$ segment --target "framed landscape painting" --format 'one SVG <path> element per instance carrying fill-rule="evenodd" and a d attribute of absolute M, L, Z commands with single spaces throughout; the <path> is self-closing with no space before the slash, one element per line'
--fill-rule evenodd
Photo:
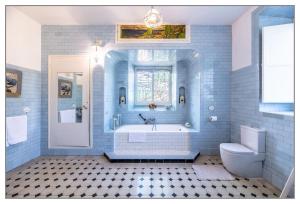
<path fill-rule="evenodd" d="M 183 42 L 181 43 L 186 43 L 190 42 L 190 31 L 189 26 L 185 25 L 162 25 L 156 28 L 147 28 L 145 25 L 141 24 L 136 24 L 132 25 L 117 25 L 116 40 L 117 43 L 142 43 L 146 42 L 153 43 L 178 43 Z"/>
<path fill-rule="evenodd" d="M 9 97 L 17 97 L 21 96 L 22 84 L 22 72 L 17 70 L 11 69 L 6 69 L 5 78 L 6 76 L 6 96 Z"/>

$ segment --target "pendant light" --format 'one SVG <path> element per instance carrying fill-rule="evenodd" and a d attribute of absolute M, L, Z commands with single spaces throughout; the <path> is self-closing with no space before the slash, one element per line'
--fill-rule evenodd
<path fill-rule="evenodd" d="M 161 25 L 162 25 L 162 21 L 163 21 L 162 17 L 158 10 L 153 8 L 153 6 L 151 6 L 151 8 L 147 13 L 144 18 L 144 22 L 146 26 L 146 27 L 151 28 L 155 28 Z"/>

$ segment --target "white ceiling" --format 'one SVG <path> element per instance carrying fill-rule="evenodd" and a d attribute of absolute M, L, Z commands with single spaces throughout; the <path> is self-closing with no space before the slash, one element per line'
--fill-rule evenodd
<path fill-rule="evenodd" d="M 38 22 L 44 25 L 110 25 L 124 23 L 143 23 L 143 17 L 150 8 L 150 6 L 14 6 L 18 9 Z M 164 23 L 177 23 L 197 25 L 230 25 L 243 13 L 250 7 L 248 6 L 155 6 L 162 14 Z"/>

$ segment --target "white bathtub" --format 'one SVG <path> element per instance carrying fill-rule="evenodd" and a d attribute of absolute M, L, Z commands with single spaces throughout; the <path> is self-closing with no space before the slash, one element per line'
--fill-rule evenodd
<path fill-rule="evenodd" d="M 172 154 L 181 155 L 190 154 L 190 131 L 191 130 L 180 124 L 157 124 L 155 129 L 152 131 L 154 125 L 125 125 L 120 127 L 115 131 L 114 136 L 114 150 L 115 154 L 148 155 L 174 155 Z M 135 133 L 140 133 L 145 135 L 145 140 L 142 142 L 129 142 L 129 134 L 134 132 Z"/>

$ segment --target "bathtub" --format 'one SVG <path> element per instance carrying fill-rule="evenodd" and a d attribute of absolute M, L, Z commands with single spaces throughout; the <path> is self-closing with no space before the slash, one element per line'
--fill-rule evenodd
<path fill-rule="evenodd" d="M 135 125 L 124 125 L 115 130 L 114 135 L 114 153 L 122 155 L 124 154 L 129 155 L 185 155 L 190 154 L 190 136 L 189 132 L 192 130 L 180 124 L 157 124 L 155 129 L 152 132 L 153 125 Z M 138 134 L 143 134 L 144 141 L 133 142 L 128 139 L 131 133 Z"/>

